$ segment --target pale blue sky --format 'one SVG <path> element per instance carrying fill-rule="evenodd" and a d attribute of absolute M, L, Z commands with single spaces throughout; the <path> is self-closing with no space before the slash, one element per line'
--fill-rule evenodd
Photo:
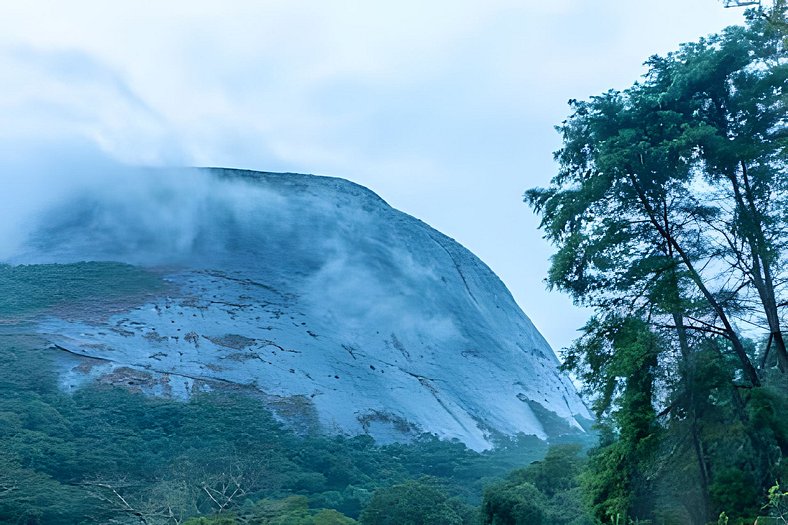
<path fill-rule="evenodd" d="M 412 214 L 463 243 L 492 267 L 555 349 L 568 345 L 586 316 L 561 295 L 547 292 L 543 282 L 551 251 L 536 229 L 537 221 L 520 199 L 525 188 L 546 184 L 555 171 L 551 153 L 560 143 L 552 127 L 567 115 L 566 101 L 630 85 L 643 71 L 641 64 L 647 58 L 741 20 L 742 10 L 725 10 L 720 0 L 673 0 L 625 2 L 618 0 L 527 0 L 354 2 L 326 0 L 146 1 L 31 0 L 0 5 L 0 149 L 23 143 L 67 143 L 87 140 L 118 160 L 134 164 L 209 165 L 342 176 L 371 188 L 395 207 Z M 0 180 L 6 183 L 14 174 L 3 168 Z"/>

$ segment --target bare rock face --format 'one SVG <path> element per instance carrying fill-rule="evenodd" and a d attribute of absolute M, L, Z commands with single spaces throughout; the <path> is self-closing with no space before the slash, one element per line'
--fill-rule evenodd
<path fill-rule="evenodd" d="M 119 184 L 73 192 L 42 213 L 23 250 L 10 262 L 118 261 L 151 268 L 168 283 L 167 290 L 143 303 L 103 312 L 64 312 L 41 319 L 37 330 L 72 358 L 63 360 L 62 387 L 77 388 L 86 381 L 110 382 L 152 394 L 186 398 L 198 391 L 230 388 L 257 395 L 284 419 L 328 432 L 367 433 L 380 442 L 404 440 L 423 431 L 460 440 L 476 450 L 491 447 L 496 436 L 524 433 L 544 438 L 582 431 L 581 422 L 591 417 L 568 379 L 558 371 L 556 356 L 495 274 L 467 249 L 420 221 L 394 209 L 369 190 L 344 180 L 324 177 L 214 169 L 131 173 Z"/>

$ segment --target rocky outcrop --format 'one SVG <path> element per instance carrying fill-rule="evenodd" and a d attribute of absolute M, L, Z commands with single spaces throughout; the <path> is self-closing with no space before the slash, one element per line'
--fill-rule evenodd
<path fill-rule="evenodd" d="M 567 377 L 558 371 L 554 353 L 493 272 L 467 249 L 418 220 L 392 208 L 371 191 L 339 178 L 213 169 L 141 175 L 153 187 L 124 191 L 83 192 L 57 204 L 43 217 L 16 262 L 122 261 L 155 269 L 169 285 L 165 294 L 105 316 L 51 315 L 40 321 L 38 331 L 73 358 L 63 360 L 63 388 L 77 388 L 87 380 L 111 382 L 154 394 L 185 398 L 198 391 L 233 387 L 258 396 L 283 418 L 331 432 L 368 433 L 381 442 L 402 440 L 423 431 L 461 440 L 475 449 L 489 448 L 499 435 L 532 434 L 545 439 L 560 433 L 583 432 L 581 422 L 591 417 Z"/>

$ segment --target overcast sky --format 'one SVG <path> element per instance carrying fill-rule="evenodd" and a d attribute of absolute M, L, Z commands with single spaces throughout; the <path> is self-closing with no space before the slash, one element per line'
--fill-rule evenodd
<path fill-rule="evenodd" d="M 585 98 L 611 88 L 627 88 L 643 71 L 641 63 L 651 55 L 676 49 L 677 45 L 741 21 L 742 10 L 723 9 L 721 0 L 670 0 L 623 2 L 619 0 L 338 1 L 330 0 L 144 1 L 24 0 L 0 5 L 0 148 L 28 142 L 53 144 L 85 139 L 121 162 L 150 165 L 200 165 L 311 173 L 343 177 L 369 187 L 394 206 L 421 219 L 470 248 L 502 278 L 524 310 L 556 350 L 569 344 L 586 318 L 566 297 L 546 291 L 544 281 L 552 249 L 541 239 L 536 219 L 522 202 L 524 189 L 547 184 L 556 169 L 551 154 L 560 144 L 553 127 L 566 117 L 568 98 Z M 0 166 L 0 182 L 7 183 L 14 174 Z"/>

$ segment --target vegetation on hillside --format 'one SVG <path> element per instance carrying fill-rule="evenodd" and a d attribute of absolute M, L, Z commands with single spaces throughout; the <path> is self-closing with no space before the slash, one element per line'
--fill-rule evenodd
<path fill-rule="evenodd" d="M 428 435 L 413 443 L 376 446 L 370 437 L 299 435 L 277 421 L 258 399 L 251 396 L 216 393 L 198 395 L 185 402 L 149 397 L 112 386 L 95 384 L 68 394 L 59 389 L 57 371 L 62 359 L 71 359 L 34 336 L 17 335 L 15 326 L 6 326 L 0 337 L 0 511 L 1 523 L 48 524 L 109 523 L 188 524 L 345 524 L 357 521 L 367 525 L 396 523 L 475 524 L 485 487 L 502 479 L 511 469 L 543 458 L 547 445 L 537 439 L 524 437 L 494 452 L 477 453 L 456 442 L 444 442 Z"/>

